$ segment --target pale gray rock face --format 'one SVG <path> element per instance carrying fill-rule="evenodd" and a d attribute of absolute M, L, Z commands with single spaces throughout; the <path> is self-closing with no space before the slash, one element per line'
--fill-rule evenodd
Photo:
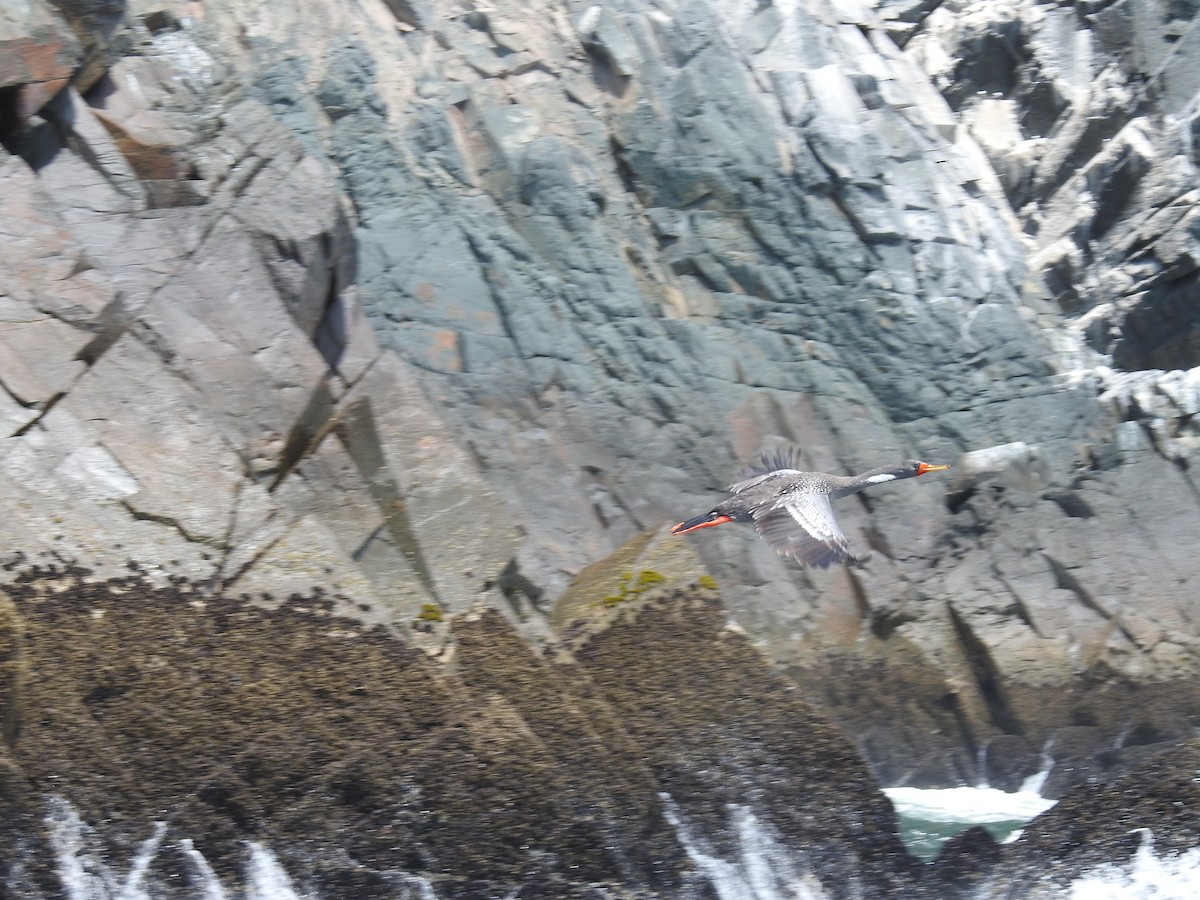
<path fill-rule="evenodd" d="M 182 21 L 161 31 L 140 53 L 122 58 L 86 99 L 67 89 L 10 136 L 3 168 L 6 237 L 2 384 L 8 449 L 4 457 L 5 536 L 12 562 L 76 562 L 104 576 L 135 565 L 160 578 L 183 576 L 260 598 L 325 590 L 349 613 L 405 627 L 427 603 L 467 609 L 484 578 L 510 560 L 502 513 L 421 392 L 405 362 L 381 351 L 356 299 L 356 258 L 349 208 L 326 160 L 307 151 L 271 112 L 239 86 L 220 44 L 191 33 Z M 447 515 L 472 494 L 478 522 L 500 523 L 471 537 Z M 456 546 L 455 554 L 422 554 L 415 533 Z M 147 15 L 121 25 L 130 34 L 173 18 Z"/>
<path fill-rule="evenodd" d="M 162 577 L 184 575 L 257 596 L 324 589 L 353 614 L 406 628 L 429 603 L 452 613 L 519 593 L 529 635 L 545 631 L 539 615 L 580 570 L 636 535 L 707 509 L 762 446 L 800 444 L 812 468 L 844 474 L 909 457 L 966 465 L 968 477 L 885 485 L 843 502 L 837 512 L 854 546 L 874 553 L 863 570 L 808 573 L 773 555 L 750 531 L 727 528 L 692 536 L 738 622 L 848 729 L 888 781 L 974 778 L 981 757 L 1019 781 L 1063 727 L 1086 728 L 1097 747 L 1131 734 L 1171 740 L 1200 712 L 1169 692 L 1151 717 L 1132 689 L 1105 706 L 1111 685 L 1172 684 L 1197 675 L 1198 492 L 1187 466 L 1197 389 L 1191 376 L 1144 375 L 1143 369 L 1187 367 L 1192 256 L 1187 68 L 1129 3 L 1079 18 L 1055 6 L 798 3 L 531 4 L 284 2 L 131 5 L 105 47 L 136 37 L 85 95 L 70 88 L 4 132 L 0 411 L 9 446 L 0 467 L 7 544 L 30 560 L 71 559 L 106 574 L 132 562 Z M 1132 74 L 1107 64 L 1126 46 L 1163 79 L 1161 92 L 1134 93 Z"/>

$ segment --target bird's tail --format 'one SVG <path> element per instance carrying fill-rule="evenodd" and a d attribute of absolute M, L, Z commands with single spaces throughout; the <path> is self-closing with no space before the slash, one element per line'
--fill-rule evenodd
<path fill-rule="evenodd" d="M 673 534 L 683 534 L 700 528 L 711 527 L 733 521 L 731 517 L 718 512 L 714 510 L 675 525 L 671 530 Z"/>

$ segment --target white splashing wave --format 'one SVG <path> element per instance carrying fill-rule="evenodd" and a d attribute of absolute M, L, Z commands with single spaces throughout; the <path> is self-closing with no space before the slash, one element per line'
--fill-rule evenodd
<path fill-rule="evenodd" d="M 706 841 L 684 821 L 677 806 L 669 795 L 661 794 L 666 819 L 673 827 L 680 842 L 689 858 L 712 886 L 720 900 L 827 900 L 827 896 L 818 879 L 799 862 L 791 851 L 746 807 L 735 805 L 729 807 L 729 823 L 737 840 L 738 852 L 734 860 L 725 860 L 716 855 Z"/>
<path fill-rule="evenodd" d="M 1137 829 L 1143 833 L 1143 839 L 1132 861 L 1126 866 L 1108 865 L 1099 867 L 1072 883 L 1068 900 L 1194 900 L 1200 893 L 1200 846 L 1182 853 L 1158 855 L 1154 849 L 1150 829 Z"/>
<path fill-rule="evenodd" d="M 139 845 L 127 867 L 120 865 L 101 844 L 98 835 L 64 798 L 50 797 L 45 820 L 48 838 L 55 857 L 56 873 L 67 900 L 156 900 L 143 884 L 163 844 L 168 828 L 165 822 L 154 822 L 151 835 Z M 320 900 L 315 894 L 299 891 L 273 852 L 259 842 L 248 842 L 242 888 L 231 893 L 247 900 Z M 190 839 L 179 839 L 178 847 L 187 863 L 191 883 L 196 886 L 195 900 L 225 900 L 230 896 L 211 866 Z M 392 872 L 392 876 L 402 882 L 406 896 L 419 900 L 437 900 L 431 883 L 421 876 Z"/>
<path fill-rule="evenodd" d="M 1033 791 L 1007 792 L 992 788 L 962 787 L 939 789 L 924 789 L 905 787 L 896 787 L 883 790 L 898 812 L 905 815 L 945 822 L 958 822 L 966 824 L 1030 820 L 1053 806 L 1056 801 L 1045 798 Z"/>

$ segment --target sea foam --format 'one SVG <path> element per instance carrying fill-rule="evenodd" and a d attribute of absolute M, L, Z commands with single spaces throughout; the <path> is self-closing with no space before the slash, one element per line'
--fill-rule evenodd
<path fill-rule="evenodd" d="M 1152 834 L 1149 829 L 1137 829 L 1143 833 L 1143 840 L 1129 865 L 1105 865 L 1091 871 L 1072 884 L 1068 900 L 1192 900 L 1200 894 L 1200 847 L 1190 849 L 1183 853 L 1158 855 L 1154 850 Z"/>

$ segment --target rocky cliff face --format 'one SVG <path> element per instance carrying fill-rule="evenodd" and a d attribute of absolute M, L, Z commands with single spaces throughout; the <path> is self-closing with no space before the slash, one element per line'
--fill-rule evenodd
<path fill-rule="evenodd" d="M 3 20 L 0 415 L 7 427 L 0 479 L 10 563 L 72 560 L 105 578 L 134 566 L 162 585 L 177 578 L 260 599 L 323 590 L 338 610 L 438 647 L 446 618 L 484 604 L 510 612 L 531 639 L 577 572 L 635 535 L 705 508 L 762 444 L 798 443 L 813 467 L 844 472 L 911 455 L 959 464 L 954 481 L 881 487 L 840 510 L 854 544 L 875 554 L 863 571 L 799 572 L 745 533 L 705 534 L 694 541 L 742 627 L 853 735 L 887 781 L 990 776 L 1009 783 L 1037 768 L 1049 740 L 1065 782 L 1091 777 L 1143 748 L 1188 735 L 1200 711 L 1187 685 L 1198 673 L 1194 596 L 1200 572 L 1189 542 L 1200 530 L 1190 453 L 1196 386 L 1193 359 L 1190 110 L 1186 13 L 1153 2 L 1100 5 L 1088 12 L 1038 4 L 849 7 L 843 3 L 531 4 L 138 2 L 31 4 Z"/>

